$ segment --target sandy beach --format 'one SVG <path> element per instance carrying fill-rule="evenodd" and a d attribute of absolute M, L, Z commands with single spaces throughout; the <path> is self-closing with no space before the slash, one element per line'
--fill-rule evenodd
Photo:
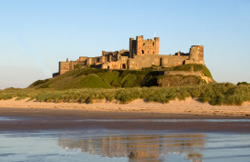
<path fill-rule="evenodd" d="M 182 101 L 177 100 L 177 99 L 165 104 L 152 102 L 146 102 L 141 99 L 135 100 L 127 104 L 121 104 L 114 102 L 107 102 L 104 100 L 94 101 L 96 102 L 92 104 L 80 103 L 48 103 L 44 102 L 28 101 L 28 99 L 20 100 L 11 99 L 9 100 L 0 100 L 0 111 L 2 115 L 8 113 L 10 113 L 13 108 L 21 114 L 24 112 L 27 114 L 33 112 L 39 111 L 41 115 L 42 112 L 49 111 L 56 116 L 60 114 L 65 111 L 70 112 L 69 114 L 77 116 L 81 114 L 90 114 L 85 116 L 85 118 L 246 118 L 246 119 L 250 118 L 250 102 L 246 102 L 241 106 L 213 106 L 208 103 L 202 103 L 196 100 L 191 98 L 187 98 L 186 100 Z M 78 113 L 83 112 L 85 113 Z"/>
<path fill-rule="evenodd" d="M 14 131 L 62 129 L 78 129 L 99 128 L 133 130 L 133 129 L 154 130 L 174 130 L 178 131 L 183 130 L 205 132 L 249 132 L 249 121 L 233 122 L 226 119 L 249 119 L 250 109 L 250 103 L 245 103 L 241 106 L 212 106 L 207 103 L 201 103 L 191 98 L 188 98 L 184 101 L 171 101 L 166 104 L 156 103 L 152 102 L 148 103 L 141 100 L 135 100 L 127 104 L 109 103 L 102 100 L 92 104 L 68 103 L 48 103 L 31 101 L 27 102 L 28 99 L 16 101 L 15 99 L 0 101 L 0 117 L 15 118 L 15 120 L 2 120 L 0 126 L 0 131 L 14 130 Z M 224 122 L 216 121 L 216 120 L 212 122 L 199 120 L 201 119 L 221 119 L 225 120 Z M 169 119 L 172 121 L 167 121 L 151 122 L 152 119 Z M 181 121 L 175 122 L 175 119 L 188 119 L 188 121 Z M 190 119 L 195 119 L 200 121 L 189 121 Z"/>

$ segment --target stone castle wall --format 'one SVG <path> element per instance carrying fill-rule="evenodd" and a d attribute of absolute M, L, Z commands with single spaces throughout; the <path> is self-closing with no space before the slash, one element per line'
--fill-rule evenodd
<path fill-rule="evenodd" d="M 91 57 L 83 56 L 79 57 L 76 61 L 68 61 L 68 59 L 64 62 L 59 62 L 59 72 L 52 75 L 54 76 L 63 74 L 66 72 L 72 70 L 76 68 L 82 68 L 92 66 L 97 68 L 110 69 L 128 69 L 139 70 L 145 67 L 158 66 L 168 67 L 181 65 L 186 64 L 204 64 L 203 53 L 204 47 L 200 45 L 191 46 L 190 50 L 188 54 L 186 54 L 179 52 L 174 55 L 159 55 L 159 38 L 155 36 L 154 40 L 150 39 L 144 40 L 142 36 L 137 36 L 136 39 L 132 38 L 129 39 L 129 50 L 124 50 L 116 51 L 112 52 L 102 51 L 102 55 L 98 57 Z"/>
<path fill-rule="evenodd" d="M 185 60 L 188 59 L 189 56 L 184 56 L 166 55 L 139 55 L 133 57 L 135 58 L 129 59 L 128 65 L 128 69 L 133 69 L 137 70 L 141 69 L 145 67 L 157 66 L 161 66 L 168 67 L 182 65 Z"/>

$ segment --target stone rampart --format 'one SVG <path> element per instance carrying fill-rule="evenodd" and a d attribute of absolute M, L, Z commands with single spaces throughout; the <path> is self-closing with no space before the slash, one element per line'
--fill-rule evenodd
<path fill-rule="evenodd" d="M 179 52 L 174 55 L 159 55 L 159 38 L 155 36 L 154 40 L 150 39 L 143 40 L 143 36 L 137 36 L 135 41 L 135 39 L 130 37 L 129 44 L 130 50 L 123 50 L 111 52 L 102 51 L 102 55 L 97 57 L 91 57 L 83 56 L 79 57 L 76 61 L 68 61 L 68 59 L 64 62 L 59 62 L 59 75 L 63 74 L 68 71 L 72 70 L 77 67 L 80 68 L 88 67 L 92 66 L 97 68 L 110 69 L 124 69 L 139 70 L 146 67 L 157 66 L 168 67 L 177 66 L 185 64 L 204 64 L 203 53 L 204 47 L 200 45 L 191 46 L 189 53 L 183 53 Z"/>

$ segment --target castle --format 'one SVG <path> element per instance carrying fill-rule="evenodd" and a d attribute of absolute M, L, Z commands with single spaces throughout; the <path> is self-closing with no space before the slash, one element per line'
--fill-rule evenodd
<path fill-rule="evenodd" d="M 191 46 L 189 53 L 178 52 L 173 55 L 165 55 L 159 54 L 159 45 L 160 41 L 159 37 L 154 37 L 154 40 L 150 39 L 145 40 L 142 36 L 137 36 L 136 39 L 132 38 L 129 39 L 129 50 L 123 50 L 111 52 L 102 51 L 102 56 L 97 57 L 93 57 L 81 56 L 75 61 L 68 61 L 68 59 L 64 62 L 59 62 L 59 72 L 53 74 L 53 77 L 63 74 L 68 71 L 72 70 L 76 68 L 92 67 L 106 69 L 122 69 L 139 70 L 145 67 L 158 66 L 168 67 L 181 65 L 186 64 L 204 64 L 203 54 L 204 48 L 202 45 L 195 45 Z"/>

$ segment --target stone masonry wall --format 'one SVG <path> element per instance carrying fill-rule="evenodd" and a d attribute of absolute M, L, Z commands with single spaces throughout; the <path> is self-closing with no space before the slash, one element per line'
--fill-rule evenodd
<path fill-rule="evenodd" d="M 183 54 L 179 53 L 175 55 L 159 55 L 159 38 L 154 36 L 154 40 L 150 39 L 144 40 L 142 36 L 137 36 L 136 39 L 132 38 L 129 39 L 129 50 L 123 50 L 111 52 L 102 51 L 102 55 L 98 57 L 91 57 L 83 56 L 79 57 L 76 61 L 68 61 L 68 59 L 64 62 L 59 62 L 59 75 L 63 74 L 68 71 L 72 70 L 76 67 L 82 68 L 92 66 L 105 69 L 124 69 L 139 70 L 145 67 L 158 66 L 168 67 L 181 65 L 186 64 L 204 64 L 203 53 L 204 47 L 200 45 L 195 45 L 190 48 L 190 52 L 187 54 Z M 55 76 L 57 75 L 55 72 Z"/>

